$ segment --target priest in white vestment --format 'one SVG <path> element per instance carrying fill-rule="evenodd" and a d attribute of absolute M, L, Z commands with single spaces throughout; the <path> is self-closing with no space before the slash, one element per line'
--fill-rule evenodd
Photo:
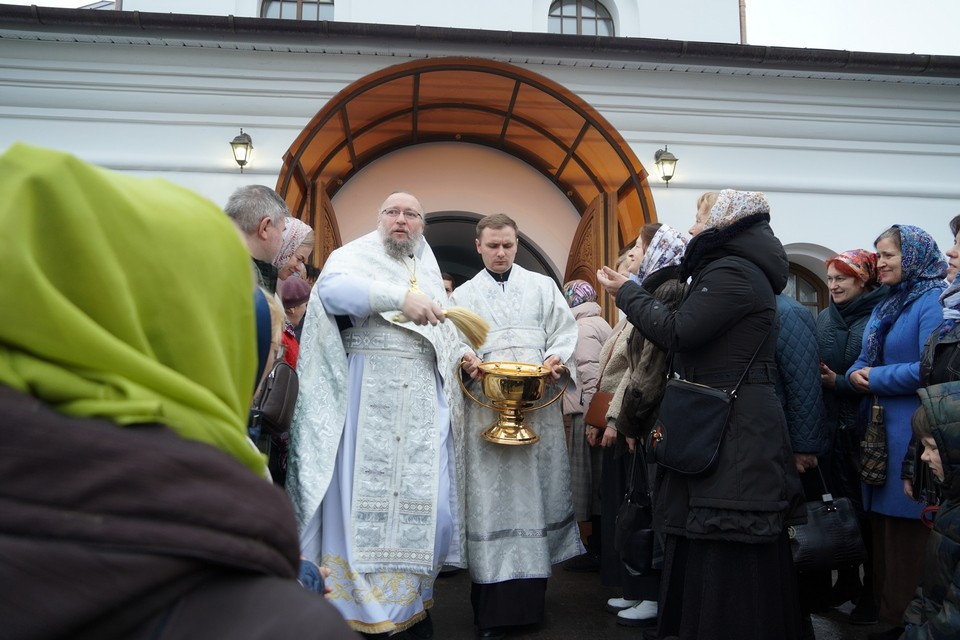
<path fill-rule="evenodd" d="M 480 638 L 502 638 L 514 627 L 543 621 L 545 589 L 552 565 L 584 552 L 572 505 L 568 454 L 565 445 L 560 402 L 539 410 L 524 412 L 524 421 L 541 437 L 538 443 L 526 445 L 495 444 L 480 437 L 496 419 L 495 412 L 472 402 L 467 402 L 463 440 L 466 462 L 466 519 L 468 564 L 472 581 L 471 598 Z M 475 354 L 471 349 L 464 357 L 463 369 L 475 379 L 480 361 L 509 361 L 543 364 L 554 372 L 554 383 L 547 385 L 544 401 L 557 394 L 567 378 L 561 378 L 564 365 L 571 373 L 576 366 L 573 359 L 578 333 L 575 319 L 555 282 L 514 264 L 517 248 L 517 224 L 506 215 L 497 214 L 480 220 L 476 245 L 486 269 L 456 289 L 450 303 L 467 307 L 486 319 L 491 328 L 488 339 Z M 481 398 L 478 382 L 472 382 L 471 393 Z"/>
<path fill-rule="evenodd" d="M 434 579 L 442 565 L 464 566 L 462 499 L 462 452 L 452 425 L 462 425 L 462 393 L 455 378 L 463 350 L 455 327 L 441 313 L 447 299 L 436 258 L 423 238 L 423 210 L 418 200 L 408 193 L 393 193 L 379 209 L 377 230 L 334 251 L 326 262 L 310 297 L 298 364 L 300 391 L 293 421 L 287 487 L 300 523 L 303 554 L 333 571 L 326 581 L 330 600 L 353 628 L 365 634 L 393 634 L 407 629 L 417 638 L 433 637 L 429 613 Z"/>

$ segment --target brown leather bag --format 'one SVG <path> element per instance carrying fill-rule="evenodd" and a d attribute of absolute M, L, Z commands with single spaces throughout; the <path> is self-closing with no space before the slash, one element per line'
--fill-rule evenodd
<path fill-rule="evenodd" d="M 602 429 L 607 428 L 607 415 L 610 403 L 614 394 L 610 392 L 606 392 L 597 390 L 592 398 L 584 419 L 586 425 Z"/>

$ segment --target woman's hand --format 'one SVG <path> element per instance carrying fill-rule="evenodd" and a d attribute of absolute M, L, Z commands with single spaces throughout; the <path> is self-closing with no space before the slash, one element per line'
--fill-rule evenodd
<path fill-rule="evenodd" d="M 609 447 L 615 445 L 617 436 L 617 431 L 612 427 L 608 426 L 603 433 L 601 444 L 602 447 Z"/>
<path fill-rule="evenodd" d="M 637 438 L 626 437 L 627 446 L 630 453 L 635 453 L 637 442 Z"/>
<path fill-rule="evenodd" d="M 870 394 L 871 390 L 869 384 L 869 375 L 872 367 L 865 367 L 850 374 L 850 384 L 859 392 L 865 394 Z"/>
<path fill-rule="evenodd" d="M 803 474 L 808 470 L 818 467 L 818 462 L 816 454 L 798 453 L 794 453 L 795 461 L 795 465 L 798 473 Z"/>
<path fill-rule="evenodd" d="M 585 431 L 586 439 L 590 447 L 594 447 L 598 446 L 600 442 L 600 438 L 602 430 L 596 427 L 588 425 Z"/>
<path fill-rule="evenodd" d="M 822 386 L 832 389 L 836 388 L 836 382 L 837 374 L 833 371 L 824 363 L 820 361 L 819 369 L 820 367 L 820 374 Z"/>
<path fill-rule="evenodd" d="M 604 266 L 597 271 L 597 278 L 600 285 L 604 288 L 606 292 L 615 297 L 620 288 L 629 279 L 621 274 L 607 266 Z"/>

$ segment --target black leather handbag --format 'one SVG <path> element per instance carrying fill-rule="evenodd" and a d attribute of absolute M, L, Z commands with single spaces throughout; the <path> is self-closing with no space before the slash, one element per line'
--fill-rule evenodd
<path fill-rule="evenodd" d="M 729 416 L 737 391 L 750 369 L 758 353 L 768 336 L 769 331 L 761 341 L 733 389 L 727 391 L 677 378 L 671 378 L 667 380 L 657 419 L 649 437 L 649 447 L 653 451 L 655 460 L 661 467 L 686 475 L 709 475 L 717 465 L 719 449 L 729 420 Z M 672 371 L 672 350 L 671 350 L 668 371 Z"/>
<path fill-rule="evenodd" d="M 822 500 L 806 502 L 807 524 L 788 527 L 788 534 L 795 567 L 800 571 L 810 571 L 831 570 L 846 566 L 859 564 L 866 560 L 866 551 L 853 505 L 848 498 L 834 498 L 826 487 L 822 472 L 817 468 L 823 488 Z"/>
<path fill-rule="evenodd" d="M 653 561 L 656 539 L 652 526 L 652 505 L 647 482 L 643 481 L 643 491 L 637 490 L 636 473 L 646 474 L 646 464 L 642 444 L 637 443 L 631 466 L 627 489 L 617 515 L 614 537 L 614 546 L 627 570 L 631 575 L 647 575 L 653 568 Z M 641 468 L 636 468 L 639 459 Z"/>

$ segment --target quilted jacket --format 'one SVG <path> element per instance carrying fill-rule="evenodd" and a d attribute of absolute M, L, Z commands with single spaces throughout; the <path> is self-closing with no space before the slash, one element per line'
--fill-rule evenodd
<path fill-rule="evenodd" d="M 777 394 L 784 408 L 793 453 L 810 453 L 824 456 L 829 448 L 829 442 L 825 428 L 821 381 L 819 371 L 819 352 L 813 313 L 790 296 L 780 294 L 776 296 L 779 321 L 779 332 L 776 347 L 776 360 L 778 369 Z"/>

